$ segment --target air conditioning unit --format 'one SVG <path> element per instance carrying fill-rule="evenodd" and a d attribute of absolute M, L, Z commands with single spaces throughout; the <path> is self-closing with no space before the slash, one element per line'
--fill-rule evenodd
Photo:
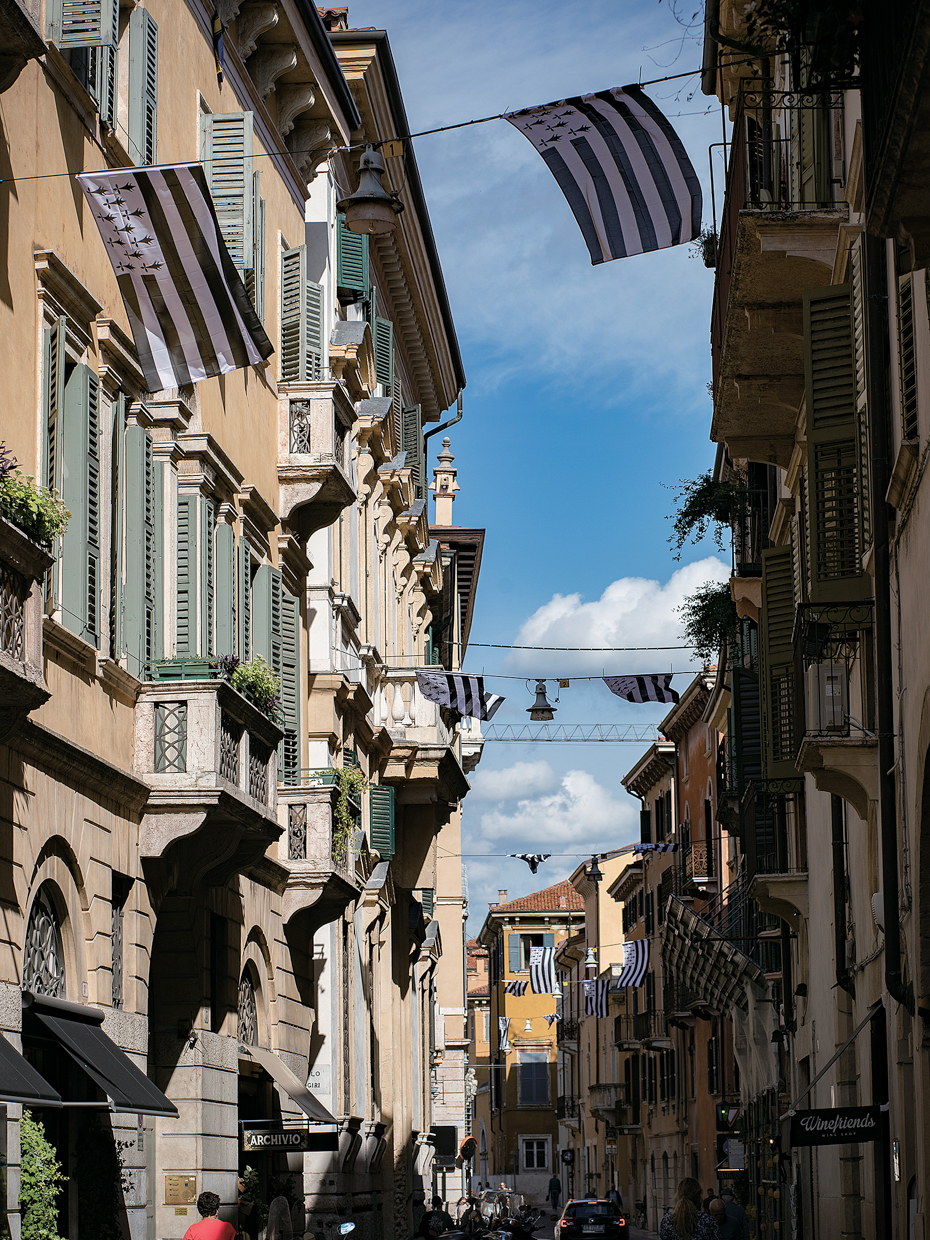
<path fill-rule="evenodd" d="M 849 713 L 848 676 L 845 664 L 838 662 L 821 662 L 810 665 L 807 674 L 807 728 L 808 732 L 847 735 L 849 730 L 848 717 Z"/>

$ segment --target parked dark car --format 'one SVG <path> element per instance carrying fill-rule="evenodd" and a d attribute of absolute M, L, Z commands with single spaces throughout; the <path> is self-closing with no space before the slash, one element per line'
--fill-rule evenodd
<path fill-rule="evenodd" d="M 606 1240 L 614 1240 L 626 1234 L 626 1222 L 617 1204 L 605 1199 L 577 1199 L 566 1202 L 561 1216 L 554 1229 L 554 1240 L 590 1240 L 595 1237 L 602 1237 Z"/>

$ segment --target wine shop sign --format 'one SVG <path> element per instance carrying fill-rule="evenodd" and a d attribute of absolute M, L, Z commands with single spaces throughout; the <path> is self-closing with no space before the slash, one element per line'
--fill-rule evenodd
<path fill-rule="evenodd" d="M 878 1139 L 880 1135 L 880 1109 L 876 1107 L 843 1107 L 837 1108 L 800 1111 L 791 1116 L 790 1142 L 792 1147 L 805 1146 L 818 1146 L 870 1142 Z"/>

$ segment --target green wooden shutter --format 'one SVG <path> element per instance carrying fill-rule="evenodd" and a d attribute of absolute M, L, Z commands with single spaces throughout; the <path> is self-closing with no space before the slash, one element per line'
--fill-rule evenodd
<path fill-rule="evenodd" d="M 242 275 L 252 260 L 253 246 L 253 112 L 235 112 L 222 114 L 208 114 L 201 117 L 201 151 L 206 175 L 223 238 L 232 261 Z"/>
<path fill-rule="evenodd" d="M 215 543 L 216 549 L 216 652 L 218 656 L 236 653 L 236 556 L 235 535 L 231 526 L 224 522 L 217 526 Z"/>
<path fill-rule="evenodd" d="M 281 355 L 281 377 L 284 382 L 305 382 L 322 377 L 324 351 L 323 342 L 323 290 L 321 285 L 307 279 L 307 261 L 306 246 L 300 246 L 284 252 L 282 256 Z"/>
<path fill-rule="evenodd" d="M 216 505 L 210 498 L 200 497 L 200 528 L 199 532 L 200 568 L 199 576 L 200 610 L 200 639 L 198 649 L 199 654 L 204 657 L 211 657 L 215 654 L 214 635 L 215 593 L 215 574 L 214 541 L 216 521 Z"/>
<path fill-rule="evenodd" d="M 261 196 L 261 171 L 256 171 L 253 176 L 253 250 L 250 270 L 246 271 L 245 286 L 259 319 L 264 321 L 266 221 L 266 202 Z"/>
<path fill-rule="evenodd" d="M 905 440 L 916 440 L 918 436 L 918 400 L 913 288 L 913 276 L 909 273 L 897 278 L 899 379 L 902 425 L 902 435 Z"/>
<path fill-rule="evenodd" d="M 367 296 L 369 289 L 369 236 L 352 232 L 346 228 L 344 214 L 338 214 L 336 224 L 337 278 L 338 290 L 352 293 L 357 292 Z"/>
<path fill-rule="evenodd" d="M 131 156 L 140 164 L 147 165 L 156 164 L 157 138 L 157 121 L 158 35 L 157 26 L 147 9 L 134 8 L 129 18 L 129 48 L 130 62 L 128 84 L 129 102 L 128 133 Z"/>
<path fill-rule="evenodd" d="M 164 592 L 164 573 L 165 569 L 164 548 L 164 501 L 165 467 L 163 462 L 154 460 L 153 456 L 152 472 L 151 505 L 153 534 L 152 541 L 152 588 L 154 600 L 154 606 L 151 637 L 151 659 L 156 660 L 164 657 L 164 631 L 163 626 L 165 613 Z"/>
<path fill-rule="evenodd" d="M 118 24 L 118 2 L 114 2 L 112 10 L 112 17 L 108 45 L 91 49 L 90 56 L 93 73 L 94 91 L 97 101 L 99 115 L 102 122 L 111 129 L 116 129 L 117 105 L 117 64 L 119 35 Z"/>
<path fill-rule="evenodd" d="M 65 360 L 65 331 L 66 319 L 61 316 L 54 325 L 46 328 L 44 335 L 44 482 L 49 489 L 61 494 L 61 463 L 59 447 L 61 435 L 64 396 Z M 57 561 L 49 571 L 46 581 L 46 598 L 52 610 L 58 609 L 59 601 L 59 569 L 60 539 L 55 538 L 52 549 Z"/>
<path fill-rule="evenodd" d="M 111 45 L 115 11 L 119 0 L 48 0 L 46 8 L 47 38 L 61 49 L 102 47 Z"/>
<path fill-rule="evenodd" d="M 161 656 L 161 579 L 163 571 L 160 480 L 162 471 L 156 466 L 152 438 L 147 432 L 144 441 L 144 497 L 143 512 L 144 534 L 143 631 L 142 659 L 145 664 Z"/>
<path fill-rule="evenodd" d="M 99 639 L 100 554 L 99 380 L 87 366 L 79 365 L 74 367 L 65 384 L 61 441 L 62 498 L 72 515 L 67 530 L 61 540 L 62 580 L 60 604 L 64 625 L 95 647 Z"/>
<path fill-rule="evenodd" d="M 793 778 L 797 776 L 795 761 L 799 740 L 798 702 L 792 634 L 795 614 L 794 573 L 790 546 L 765 549 L 762 553 L 762 610 L 760 616 L 761 640 L 761 682 L 765 777 L 770 779 Z"/>
<path fill-rule="evenodd" d="M 283 783 L 296 782 L 300 764 L 300 676 L 299 665 L 300 635 L 300 607 L 298 599 L 285 592 L 282 597 L 281 660 L 281 703 L 285 735 L 279 748 L 279 777 Z"/>
<path fill-rule="evenodd" d="M 419 891 L 420 900 L 423 911 L 424 919 L 428 921 L 433 918 L 435 899 L 435 890 L 431 888 L 424 888 Z"/>
<path fill-rule="evenodd" d="M 126 653 L 129 672 L 141 677 L 146 664 L 156 657 L 157 596 L 156 575 L 158 570 L 155 472 L 151 436 L 139 426 L 130 426 L 125 432 L 125 502 L 126 508 L 125 531 L 125 586 L 123 598 L 122 648 Z"/>
<path fill-rule="evenodd" d="M 369 844 L 372 850 L 378 852 L 382 860 L 389 860 L 393 857 L 395 849 L 394 787 L 389 785 L 372 785 L 369 789 Z"/>
<path fill-rule="evenodd" d="M 242 661 L 251 660 L 252 643 L 251 598 L 252 594 L 251 577 L 251 555 L 249 540 L 243 535 L 239 541 L 238 555 L 237 598 L 238 638 L 237 653 Z"/>
<path fill-rule="evenodd" d="M 376 316 L 375 320 L 374 343 L 376 380 L 382 385 L 384 395 L 389 396 L 393 394 L 394 372 L 394 363 L 393 322 Z"/>
<path fill-rule="evenodd" d="M 123 393 L 119 393 L 112 403 L 111 448 L 110 595 L 110 654 L 113 659 L 121 659 L 124 648 L 123 615 L 124 607 L 123 570 L 124 562 L 126 509 L 126 460 L 125 445 L 127 400 Z"/>
<path fill-rule="evenodd" d="M 281 674 L 282 646 L 282 579 L 280 570 L 268 565 L 262 565 L 255 574 L 252 592 L 252 648 L 255 656 L 261 656 L 277 674 Z"/>
<path fill-rule="evenodd" d="M 807 426 L 810 598 L 817 603 L 859 600 L 871 595 L 871 579 L 862 569 L 863 541 L 860 441 L 856 407 L 855 364 L 850 288 L 848 284 L 804 292 Z"/>
<path fill-rule="evenodd" d="M 401 423 L 401 450 L 406 452 L 406 465 L 411 468 L 415 499 L 426 499 L 426 463 L 421 421 L 421 406 L 415 405 L 403 408 Z"/>
<path fill-rule="evenodd" d="M 196 619 L 197 543 L 196 536 L 197 514 L 197 495 L 179 494 L 177 500 L 177 628 L 176 654 L 180 658 L 196 656 L 199 652 L 196 645 Z"/>
<path fill-rule="evenodd" d="M 508 958 L 508 971 L 512 973 L 520 971 L 522 966 L 520 936 L 519 934 L 510 934 L 507 936 Z"/>
<path fill-rule="evenodd" d="M 550 933 L 543 934 L 543 945 L 544 949 L 549 949 L 554 948 L 555 940 L 554 934 Z"/>

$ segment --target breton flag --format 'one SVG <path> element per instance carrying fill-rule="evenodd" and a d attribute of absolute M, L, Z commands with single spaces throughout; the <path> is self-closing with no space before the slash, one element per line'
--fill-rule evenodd
<path fill-rule="evenodd" d="M 557 980 L 554 960 L 555 948 L 533 947 L 530 952 L 530 984 L 532 993 L 553 993 L 557 987 Z"/>
<path fill-rule="evenodd" d="M 532 874 L 537 872 L 539 864 L 550 858 L 551 854 L 509 854 L 509 856 L 515 859 L 521 859 L 525 861 L 529 867 Z"/>
<path fill-rule="evenodd" d="M 655 675 L 603 677 L 605 683 L 612 693 L 629 701 L 642 704 L 646 702 L 675 703 L 679 702 L 679 694 L 669 687 L 673 673 Z"/>
<path fill-rule="evenodd" d="M 508 1035 L 510 1018 L 504 1017 L 499 1017 L 499 1050 L 506 1052 L 510 1050 L 510 1045 Z"/>
<path fill-rule="evenodd" d="M 257 365 L 274 351 L 223 241 L 203 168 L 197 163 L 82 174 L 78 177 L 115 271 L 148 390 L 154 392 L 193 383 L 243 367 Z"/>
<path fill-rule="evenodd" d="M 609 980 L 606 978 L 585 980 L 583 984 L 583 991 L 585 999 L 585 1014 L 589 1016 L 606 1017 L 608 1013 L 607 1002 Z"/>
<path fill-rule="evenodd" d="M 623 949 L 624 962 L 622 970 L 613 987 L 616 991 L 628 986 L 637 987 L 641 986 L 648 965 L 649 955 L 649 943 L 647 939 L 624 942 Z"/>
<path fill-rule="evenodd" d="M 433 702 L 453 709 L 461 716 L 487 720 L 491 718 L 505 699 L 500 696 L 485 692 L 482 676 L 417 669 L 416 675 L 419 688 L 424 697 Z"/>
<path fill-rule="evenodd" d="M 638 86 L 631 85 L 515 112 L 503 116 L 532 142 L 548 166 L 568 202 L 590 252 L 592 264 L 682 244 L 698 238 L 701 228 L 702 197 L 698 178 L 681 141 L 667 119 Z"/>
<path fill-rule="evenodd" d="M 526 980 L 513 980 L 506 983 L 505 988 L 505 994 L 514 995 L 518 997 L 522 997 L 526 990 L 528 983 Z"/>
<path fill-rule="evenodd" d="M 647 852 L 672 853 L 678 851 L 678 843 L 669 841 L 667 842 L 654 844 L 650 843 L 640 843 L 635 845 L 633 849 L 634 855 Z"/>

